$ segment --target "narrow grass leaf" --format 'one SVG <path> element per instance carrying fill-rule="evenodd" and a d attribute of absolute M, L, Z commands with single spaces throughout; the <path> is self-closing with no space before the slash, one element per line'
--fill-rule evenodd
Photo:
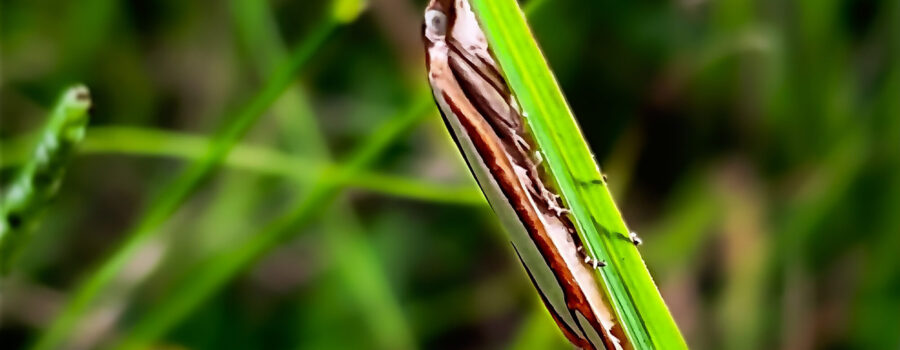
<path fill-rule="evenodd" d="M 515 0 L 472 0 L 473 6 L 498 62 L 525 112 L 528 124 L 544 156 L 548 167 L 565 201 L 571 209 L 580 235 L 589 253 L 595 257 L 606 261 L 609 265 L 598 271 L 602 286 L 630 342 L 640 349 L 662 348 L 671 349 L 687 348 L 684 341 L 637 250 L 629 238 L 630 233 L 609 192 L 602 175 L 572 113 Z"/>

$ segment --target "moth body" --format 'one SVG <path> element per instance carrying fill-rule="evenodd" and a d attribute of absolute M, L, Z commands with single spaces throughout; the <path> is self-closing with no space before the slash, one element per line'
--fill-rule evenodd
<path fill-rule="evenodd" d="M 488 201 L 508 232 L 514 249 L 550 313 L 566 337 L 576 346 L 587 349 L 623 349 L 617 334 L 621 333 L 604 298 L 593 270 L 606 265 L 603 261 L 588 256 L 584 250 L 564 202 L 543 179 L 540 165 L 544 160 L 527 131 L 524 116 L 492 56 L 474 14 L 466 0 L 432 0 L 426 11 L 424 34 L 429 79 L 435 99 L 446 125 Z"/>

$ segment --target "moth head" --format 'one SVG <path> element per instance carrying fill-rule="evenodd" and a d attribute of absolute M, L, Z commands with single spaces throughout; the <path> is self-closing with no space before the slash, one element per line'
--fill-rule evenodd
<path fill-rule="evenodd" d="M 423 31 L 422 32 L 426 50 L 425 51 L 426 66 L 430 73 L 432 69 L 431 65 L 432 61 L 441 61 L 446 62 L 448 53 L 447 37 L 451 36 L 451 32 L 455 18 L 454 1 L 466 1 L 464 0 L 430 0 L 424 15 Z"/>
<path fill-rule="evenodd" d="M 425 13 L 425 24 L 426 36 L 442 37 L 446 36 L 449 25 L 449 19 L 445 13 L 436 9 L 428 9 Z"/>
<path fill-rule="evenodd" d="M 424 20 L 425 35 L 433 39 L 442 39 L 448 35 L 453 25 L 455 17 L 455 11 L 459 2 L 463 2 L 466 0 L 430 0 L 425 12 Z"/>

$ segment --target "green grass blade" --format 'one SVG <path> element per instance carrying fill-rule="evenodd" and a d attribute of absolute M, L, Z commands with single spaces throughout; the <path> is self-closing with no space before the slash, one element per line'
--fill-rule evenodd
<path fill-rule="evenodd" d="M 638 349 L 664 348 L 669 349 L 687 348 L 685 343 L 639 254 L 629 238 L 629 232 L 606 186 L 605 181 L 552 73 L 529 30 L 523 14 L 515 0 L 472 0 L 473 6 L 495 55 L 523 109 L 529 126 L 542 152 L 550 173 L 555 180 L 564 199 L 573 213 L 575 222 L 584 243 L 592 255 L 610 264 L 597 273 L 609 301 L 629 340 Z"/>
<path fill-rule="evenodd" d="M 75 152 L 76 148 L 83 138 L 88 121 L 88 110 L 91 104 L 89 93 L 86 87 L 79 85 L 65 90 L 53 110 L 33 149 L 29 154 L 29 158 L 9 187 L 3 190 L 3 196 L 0 202 L 0 272 L 8 273 L 15 257 L 27 240 L 29 230 L 41 210 L 55 195 L 60 185 L 68 161 Z"/>

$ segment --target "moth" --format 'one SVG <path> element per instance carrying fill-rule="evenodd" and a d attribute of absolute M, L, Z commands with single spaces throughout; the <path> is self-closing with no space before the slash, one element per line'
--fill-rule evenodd
<path fill-rule="evenodd" d="M 508 232 L 514 249 L 547 309 L 567 339 L 582 349 L 623 349 L 631 348 L 601 291 L 593 269 L 604 267 L 605 263 L 589 256 L 584 251 L 565 204 L 545 178 L 540 151 L 527 130 L 525 117 L 494 58 L 468 0 L 431 0 L 424 14 L 423 38 L 425 45 L 428 76 L 434 98 L 446 125 L 488 201 Z"/>

